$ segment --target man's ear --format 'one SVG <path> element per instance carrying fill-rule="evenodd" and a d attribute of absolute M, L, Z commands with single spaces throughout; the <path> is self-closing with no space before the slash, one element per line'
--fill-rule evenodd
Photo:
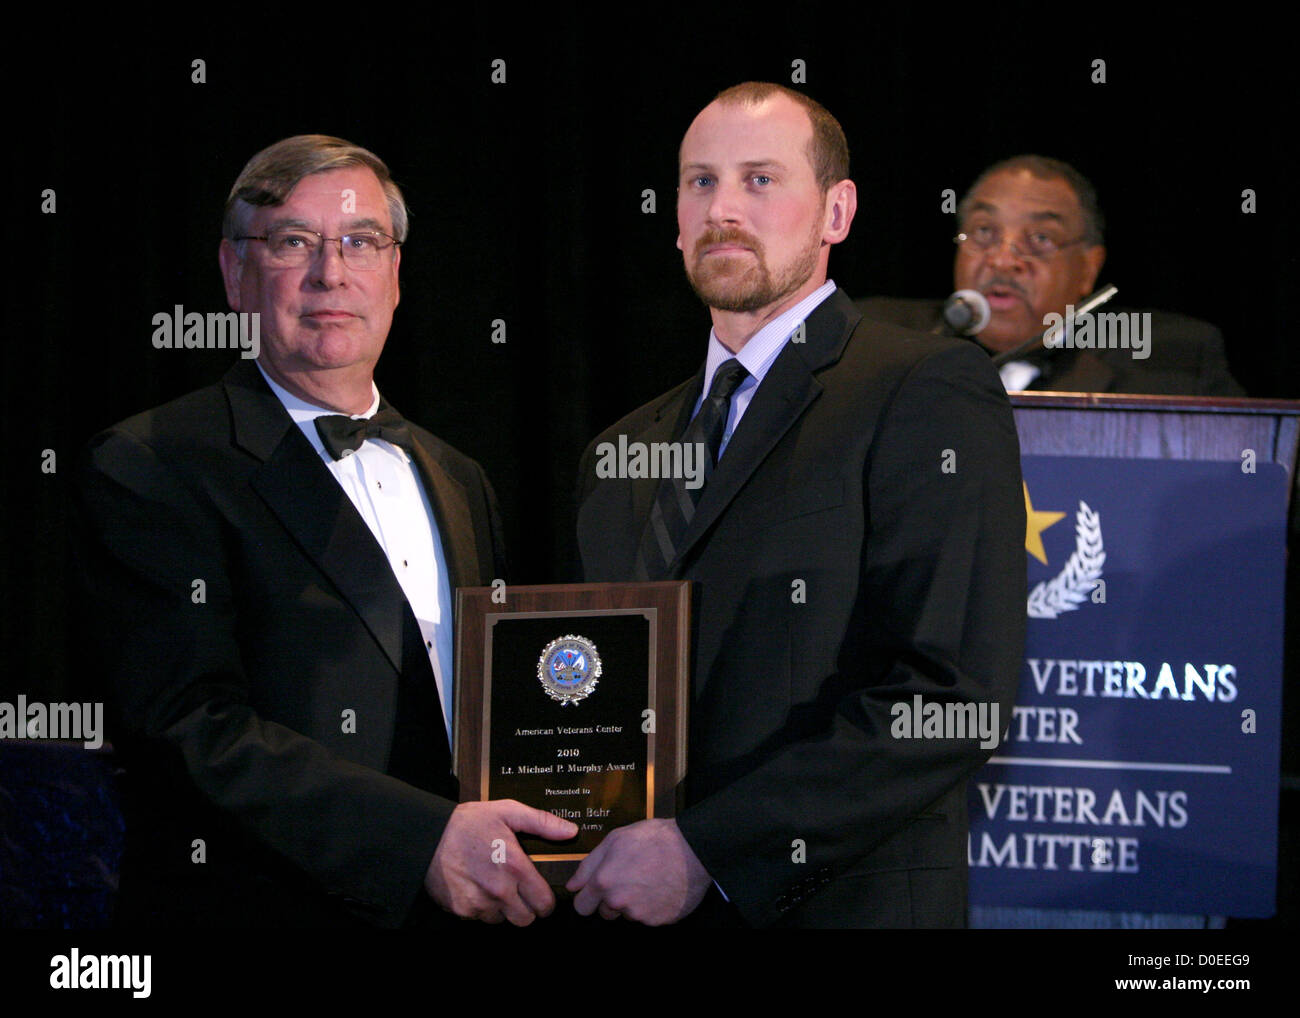
<path fill-rule="evenodd" d="M 219 261 L 223 277 L 227 300 L 231 309 L 237 312 L 241 310 L 240 305 L 240 286 L 243 264 L 233 244 L 229 239 L 223 238 L 219 248 Z"/>
<path fill-rule="evenodd" d="M 394 276 L 394 307 L 400 302 L 400 289 L 399 272 L 401 252 L 400 246 L 396 246 L 394 254 L 393 272 Z"/>
<path fill-rule="evenodd" d="M 1097 277 L 1104 263 L 1106 255 L 1106 250 L 1102 244 L 1083 248 L 1084 269 L 1081 281 L 1083 285 L 1080 296 L 1085 296 L 1092 293 L 1095 289 Z"/>
<path fill-rule="evenodd" d="M 680 229 L 676 239 L 676 246 L 678 250 L 684 251 L 683 243 L 680 231 Z M 680 204 L 680 185 L 676 190 L 676 199 L 678 204 Z"/>
<path fill-rule="evenodd" d="M 827 192 L 825 225 L 823 233 L 823 241 L 832 244 L 839 243 L 847 237 L 857 208 L 857 194 L 855 182 L 845 179 L 832 186 Z"/>

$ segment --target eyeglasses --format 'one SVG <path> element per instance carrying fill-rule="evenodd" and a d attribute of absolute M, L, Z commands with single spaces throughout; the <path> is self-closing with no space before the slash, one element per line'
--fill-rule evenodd
<path fill-rule="evenodd" d="M 378 269 L 384 262 L 384 254 L 389 248 L 400 246 L 401 242 L 383 233 L 370 231 L 350 233 L 337 238 L 326 237 L 317 232 L 294 227 L 273 228 L 265 236 L 241 236 L 232 238 L 237 241 L 256 240 L 266 243 L 269 264 L 279 267 L 302 267 L 312 263 L 326 241 L 339 243 L 340 256 L 349 268 L 367 271 Z"/>
<path fill-rule="evenodd" d="M 1086 240 L 1088 235 L 1084 234 L 1069 240 L 1059 240 L 1050 233 L 1044 231 L 1026 230 L 1018 241 L 1012 241 L 1011 248 L 1017 257 L 1047 260 L 1061 250 Z M 1002 246 L 1004 234 L 1001 227 L 993 225 L 978 225 L 970 228 L 970 232 L 957 234 L 953 241 L 965 250 L 983 252 Z"/>

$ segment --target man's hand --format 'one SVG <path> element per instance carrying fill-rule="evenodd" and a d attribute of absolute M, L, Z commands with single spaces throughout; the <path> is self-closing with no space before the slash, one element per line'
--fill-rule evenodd
<path fill-rule="evenodd" d="M 711 879 L 672 819 L 649 819 L 617 829 L 605 838 L 583 861 L 567 885 L 568 890 L 577 892 L 573 906 L 583 916 L 598 910 L 602 918 L 611 919 L 621 916 L 653 926 L 676 922 L 694 910 L 707 892 Z"/>
<path fill-rule="evenodd" d="M 497 924 L 504 919 L 517 926 L 529 925 L 536 917 L 549 915 L 554 906 L 554 896 L 515 838 L 516 831 L 556 840 L 565 840 L 577 836 L 578 826 L 553 814 L 526 806 L 514 800 L 461 803 L 454 811 L 442 835 L 424 881 L 425 889 L 439 906 L 459 916 Z"/>

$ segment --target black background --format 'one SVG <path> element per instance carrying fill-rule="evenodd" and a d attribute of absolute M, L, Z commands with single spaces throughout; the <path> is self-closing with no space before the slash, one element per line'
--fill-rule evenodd
<path fill-rule="evenodd" d="M 216 258 L 223 200 L 244 163 L 259 148 L 295 132 L 333 133 L 370 148 L 387 161 L 412 207 L 411 235 L 402 257 L 402 299 L 376 381 L 395 407 L 483 463 L 501 498 L 515 584 L 571 580 L 572 491 L 579 454 L 596 431 L 694 372 L 703 358 L 710 319 L 687 286 L 675 244 L 676 147 L 691 118 L 720 89 L 748 78 L 790 82 L 792 60 L 806 62 L 806 90 L 843 122 L 861 200 L 851 236 L 831 257 L 831 276 L 852 295 L 942 296 L 950 290 L 953 218 L 940 210 L 943 189 L 962 193 L 981 167 L 1027 150 L 1066 159 L 1095 181 L 1108 222 L 1109 259 L 1099 281 L 1118 285 L 1124 305 L 1179 310 L 1222 326 L 1233 371 L 1252 396 L 1300 397 L 1300 365 L 1287 316 L 1295 294 L 1294 212 L 1295 82 L 1280 28 L 1241 14 L 1213 23 L 1182 15 L 1137 23 L 1131 11 L 1046 23 L 1037 5 L 962 12 L 860 7 L 633 8 L 607 20 L 556 8 L 517 20 L 486 3 L 467 14 L 244 9 L 171 23 L 127 13 L 15 29 L 4 71 L 10 126 L 6 311 L 3 607 L 0 632 L 7 661 L 0 685 L 47 700 L 75 699 L 88 687 L 75 651 L 87 606 L 76 599 L 68 481 L 77 450 L 102 427 L 219 378 L 231 353 L 153 349 L 154 313 L 226 309 Z M 56 189 L 57 213 L 40 213 L 42 189 Z M 506 84 L 491 83 L 491 61 L 506 60 Z M 491 343 L 491 322 L 507 321 L 507 343 Z M 1257 192 L 1258 213 L 1242 214 L 1244 188 Z M 56 450 L 57 472 L 40 472 L 44 449 Z M 655 190 L 657 212 L 641 212 L 644 188 Z M 192 60 L 205 60 L 206 83 L 192 83 Z M 1091 82 L 1097 58 L 1106 60 L 1104 85 Z"/>

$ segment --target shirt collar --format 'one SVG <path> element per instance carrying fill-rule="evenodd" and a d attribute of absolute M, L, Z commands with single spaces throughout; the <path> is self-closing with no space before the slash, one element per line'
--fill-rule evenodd
<path fill-rule="evenodd" d="M 339 415 L 338 411 L 325 408 L 310 403 L 291 393 L 270 377 L 261 364 L 254 361 L 273 392 L 284 406 L 294 421 L 299 424 L 313 422 L 318 416 Z M 370 406 L 364 413 L 347 415 L 355 419 L 368 419 L 377 412 L 380 399 L 377 389 L 372 379 L 372 401 Z"/>
<path fill-rule="evenodd" d="M 335 415 L 339 412 L 312 404 L 291 393 L 272 379 L 259 362 L 254 361 L 266 382 L 294 421 L 319 455 L 332 462 L 333 458 L 326 450 L 314 423 L 315 419 L 322 416 Z M 377 412 L 380 400 L 377 388 L 372 379 L 372 403 L 365 413 L 347 416 L 368 419 Z"/>
<path fill-rule="evenodd" d="M 709 392 L 714 375 L 721 364 L 734 357 L 746 368 L 753 381 L 746 379 L 741 388 L 754 387 L 760 383 L 795 330 L 814 310 L 837 289 L 835 282 L 828 279 L 823 285 L 765 325 L 751 337 L 738 354 L 734 354 L 721 343 L 714 330 L 710 331 L 703 392 Z"/>

